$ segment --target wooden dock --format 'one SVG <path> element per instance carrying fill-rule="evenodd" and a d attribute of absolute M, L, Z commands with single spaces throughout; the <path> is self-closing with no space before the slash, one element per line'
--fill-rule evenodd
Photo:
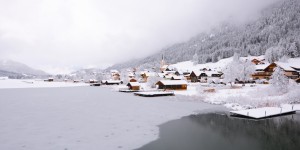
<path fill-rule="evenodd" d="M 140 92 L 140 90 L 131 90 L 127 88 L 122 88 L 124 89 L 119 89 L 119 92 L 130 93 L 136 92 Z"/>
<path fill-rule="evenodd" d="M 157 92 L 153 91 L 149 91 L 151 92 L 138 92 L 134 93 L 135 95 L 145 97 L 153 97 L 168 96 L 174 96 L 175 95 L 174 92 L 169 92 L 155 91 Z"/>
<path fill-rule="evenodd" d="M 284 108 L 276 107 L 264 107 L 262 108 L 251 109 L 236 111 L 230 111 L 230 115 L 234 117 L 246 118 L 253 119 L 264 119 L 274 117 L 287 115 L 291 114 L 295 114 L 296 112 L 296 110 Z"/>
<path fill-rule="evenodd" d="M 101 83 L 91 83 L 90 86 L 101 86 Z"/>

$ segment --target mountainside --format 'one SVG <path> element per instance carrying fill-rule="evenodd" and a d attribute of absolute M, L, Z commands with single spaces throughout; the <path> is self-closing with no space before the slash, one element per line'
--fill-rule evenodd
<path fill-rule="evenodd" d="M 25 77 L 40 76 L 44 76 L 49 75 L 46 72 L 39 70 L 34 69 L 24 64 L 17 62 L 9 60 L 0 60 L 0 76 L 9 76 L 13 78 L 21 78 Z"/>
<path fill-rule="evenodd" d="M 235 52 L 240 53 L 241 56 L 246 56 L 248 55 L 257 56 L 265 54 L 267 50 L 269 51 L 268 55 L 276 54 L 276 57 L 271 60 L 276 60 L 285 55 L 289 57 L 300 57 L 300 0 L 284 0 L 276 3 L 262 11 L 261 16 L 256 21 L 240 26 L 235 25 L 231 23 L 225 23 L 207 33 L 202 33 L 186 42 L 175 44 L 172 46 L 167 48 L 156 54 L 140 60 L 134 60 L 124 63 L 115 65 L 107 69 L 117 69 L 133 67 L 146 68 L 158 67 L 162 54 L 164 54 L 167 63 L 174 63 L 191 60 L 194 54 L 197 53 L 199 61 L 198 63 L 215 62 L 221 59 L 231 57 Z"/>

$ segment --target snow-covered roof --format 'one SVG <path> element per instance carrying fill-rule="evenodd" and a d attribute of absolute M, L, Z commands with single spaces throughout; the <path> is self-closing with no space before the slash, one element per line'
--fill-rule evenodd
<path fill-rule="evenodd" d="M 255 65 L 255 69 L 258 70 L 263 70 L 269 66 L 271 64 L 261 64 L 259 65 Z"/>
<path fill-rule="evenodd" d="M 164 78 L 169 79 L 170 79 L 174 76 L 170 75 L 164 75 Z"/>
<path fill-rule="evenodd" d="M 183 78 L 180 76 L 174 76 L 170 77 L 173 78 L 175 80 L 181 80 Z"/>
<path fill-rule="evenodd" d="M 89 79 L 90 82 L 96 82 L 98 80 L 94 79 Z"/>
<path fill-rule="evenodd" d="M 179 75 L 183 75 L 183 71 L 176 71 L 175 74 L 177 72 Z"/>
<path fill-rule="evenodd" d="M 130 85 L 133 86 L 140 86 L 140 83 L 136 82 L 130 82 L 126 85 L 128 86 Z"/>
<path fill-rule="evenodd" d="M 119 80 L 103 80 L 100 82 L 104 83 L 106 82 L 109 83 L 121 83 L 123 81 Z"/>
<path fill-rule="evenodd" d="M 157 76 L 157 73 L 153 72 L 145 72 L 144 74 L 148 77 L 153 76 Z"/>
<path fill-rule="evenodd" d="M 283 69 L 283 70 L 288 71 L 297 71 L 295 69 L 291 68 L 290 64 L 289 63 L 277 62 L 276 61 L 276 65 Z"/>
<path fill-rule="evenodd" d="M 203 71 L 191 71 L 194 72 L 195 75 L 198 76 L 199 76 L 203 73 L 206 73 Z"/>
<path fill-rule="evenodd" d="M 164 73 L 158 73 L 157 75 L 160 77 L 164 77 Z"/>
<path fill-rule="evenodd" d="M 163 71 L 164 74 L 175 74 L 176 71 Z"/>
<path fill-rule="evenodd" d="M 216 71 L 205 71 L 204 73 L 208 75 L 206 76 L 210 76 L 210 77 L 214 74 L 220 74 L 218 75 L 223 74 Z"/>
<path fill-rule="evenodd" d="M 165 85 L 178 85 L 187 84 L 187 81 L 183 80 L 160 80 L 162 81 L 158 81 Z"/>
<path fill-rule="evenodd" d="M 129 72 L 128 75 L 129 76 L 135 76 L 133 72 Z"/>

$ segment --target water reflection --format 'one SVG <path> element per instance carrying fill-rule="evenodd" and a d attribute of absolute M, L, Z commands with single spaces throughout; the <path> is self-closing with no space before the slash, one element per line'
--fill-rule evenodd
<path fill-rule="evenodd" d="M 300 114 L 297 114 L 258 121 L 235 118 L 230 117 L 226 115 L 211 113 L 212 114 L 194 115 L 166 123 L 160 126 L 160 138 L 157 140 L 146 145 L 138 150 L 300 150 Z"/>

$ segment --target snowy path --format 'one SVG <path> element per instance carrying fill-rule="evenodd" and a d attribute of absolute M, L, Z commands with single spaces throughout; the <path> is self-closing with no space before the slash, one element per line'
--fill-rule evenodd
<path fill-rule="evenodd" d="M 113 92 L 108 89 L 99 87 L 74 87 L 70 88 L 42 88 L 20 89 L 0 89 L 0 149 L 7 150 L 67 150 L 108 150 L 123 149 L 127 150 L 137 148 L 149 142 L 158 138 L 158 125 L 168 121 L 192 114 L 196 111 L 208 111 L 214 109 L 225 109 L 221 106 L 208 104 L 197 102 L 188 102 L 179 100 L 175 97 L 151 98 L 138 97 L 128 93 Z"/>

